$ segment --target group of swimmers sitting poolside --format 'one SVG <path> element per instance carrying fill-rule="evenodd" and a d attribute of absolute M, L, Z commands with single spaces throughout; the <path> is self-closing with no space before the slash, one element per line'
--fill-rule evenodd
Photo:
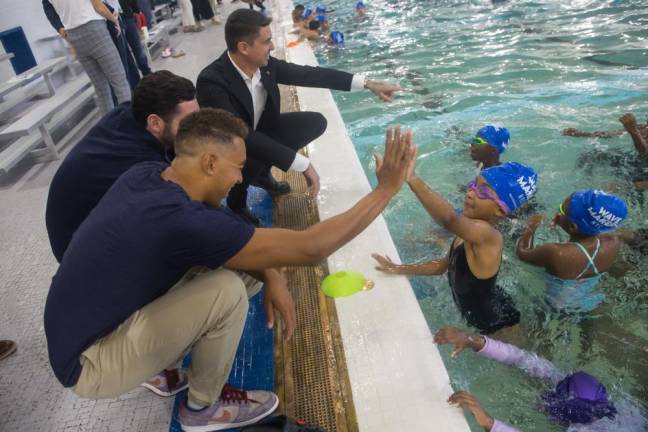
<path fill-rule="evenodd" d="M 500 155 L 505 152 L 510 140 L 509 131 L 503 127 L 489 124 L 480 129 L 471 142 L 471 158 L 479 163 L 480 171 L 474 180 L 468 183 L 463 209 L 456 209 L 412 171 L 406 181 L 418 199 L 436 222 L 455 236 L 446 256 L 442 259 L 412 264 L 397 264 L 385 255 L 373 254 L 378 270 L 386 273 L 410 275 L 447 275 L 455 303 L 467 323 L 479 331 L 480 335 L 470 334 L 454 327 L 444 327 L 434 336 L 438 344 L 454 344 L 457 348 L 453 355 L 470 346 L 481 355 L 523 369 L 533 376 L 543 379 L 556 387 L 543 396 L 543 410 L 555 421 L 576 431 L 580 425 L 589 430 L 642 430 L 645 425 L 635 409 L 623 405 L 619 410 L 607 399 L 605 387 L 595 378 L 583 371 L 568 375 L 557 371 L 550 362 L 515 346 L 486 336 L 509 338 L 519 326 L 520 314 L 512 299 L 496 282 L 501 267 L 504 239 L 497 227 L 499 222 L 519 211 L 535 194 L 538 176 L 533 168 L 516 162 L 500 162 Z M 610 269 L 620 249 L 620 239 L 615 233 L 627 216 L 628 210 L 623 198 L 595 189 L 576 190 L 557 205 L 552 224 L 569 234 L 569 241 L 534 246 L 534 234 L 544 218 L 539 215 L 529 216 L 525 230 L 517 243 L 517 255 L 522 261 L 545 268 L 546 273 L 546 302 L 560 313 L 578 316 L 593 311 L 604 300 L 604 295 L 595 291 L 602 274 Z M 489 431 L 512 431 L 516 429 L 490 417 L 470 393 L 461 391 L 452 395 L 449 401 L 470 410 L 480 425 Z"/>
<path fill-rule="evenodd" d="M 345 41 L 343 32 L 331 30 L 328 14 L 333 10 L 327 10 L 326 6 L 322 5 L 318 5 L 315 10 L 308 8 L 301 4 L 296 5 L 291 14 L 295 29 L 293 33 L 298 34 L 301 40 L 317 41 L 324 40 L 330 45 L 335 46 L 339 46 L 343 45 Z M 366 10 L 366 4 L 361 0 L 356 3 L 355 9 L 357 17 L 364 17 Z"/>

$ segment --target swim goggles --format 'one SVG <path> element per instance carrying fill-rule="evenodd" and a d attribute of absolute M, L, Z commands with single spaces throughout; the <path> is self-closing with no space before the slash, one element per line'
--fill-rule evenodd
<path fill-rule="evenodd" d="M 559 215 L 564 216 L 566 216 L 566 212 L 565 212 L 563 207 L 563 203 L 560 203 L 559 208 Z"/>
<path fill-rule="evenodd" d="M 494 193 L 486 186 L 475 181 L 470 181 L 467 185 L 468 190 L 473 191 L 479 199 L 487 199 L 495 202 L 506 214 L 510 213 L 508 206 Z"/>
<path fill-rule="evenodd" d="M 471 144 L 480 145 L 489 145 L 488 141 L 484 140 L 482 137 L 476 136 L 471 140 Z"/>

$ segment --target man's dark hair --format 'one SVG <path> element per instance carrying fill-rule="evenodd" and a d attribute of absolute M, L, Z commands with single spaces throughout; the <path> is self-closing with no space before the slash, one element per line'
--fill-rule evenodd
<path fill-rule="evenodd" d="M 180 122 L 175 142 L 175 152 L 177 156 L 195 156 L 201 147 L 208 144 L 216 144 L 229 148 L 233 147 L 234 138 L 238 137 L 244 140 L 247 136 L 249 130 L 244 121 L 231 113 L 221 109 L 208 108 L 204 108 L 199 111 L 188 115 Z"/>
<path fill-rule="evenodd" d="M 155 114 L 168 122 L 172 116 L 176 112 L 178 103 L 194 100 L 196 96 L 196 90 L 194 84 L 189 80 L 183 77 L 178 76 L 166 70 L 162 70 L 150 74 L 141 79 L 134 91 L 132 101 L 132 108 L 134 117 L 139 124 L 146 127 L 148 115 Z"/>
<path fill-rule="evenodd" d="M 238 9 L 230 14 L 225 25 L 225 38 L 228 51 L 233 53 L 237 52 L 237 44 L 243 40 L 252 46 L 255 39 L 258 35 L 261 28 L 267 26 L 271 23 L 272 19 L 265 16 L 259 12 L 248 9 Z"/>
<path fill-rule="evenodd" d="M 296 5 L 294 9 L 299 11 L 303 11 L 305 10 L 305 6 L 303 4 L 300 4 Z"/>
<path fill-rule="evenodd" d="M 309 30 L 315 30 L 319 29 L 321 25 L 319 21 L 317 20 L 313 20 L 309 22 Z"/>

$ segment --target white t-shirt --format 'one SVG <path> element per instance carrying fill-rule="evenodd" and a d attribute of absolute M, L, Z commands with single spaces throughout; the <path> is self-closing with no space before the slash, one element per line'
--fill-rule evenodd
<path fill-rule="evenodd" d="M 106 20 L 102 16 L 97 13 L 92 5 L 91 0 L 50 0 L 51 3 L 59 16 L 64 27 L 67 30 L 73 29 L 94 20 Z"/>

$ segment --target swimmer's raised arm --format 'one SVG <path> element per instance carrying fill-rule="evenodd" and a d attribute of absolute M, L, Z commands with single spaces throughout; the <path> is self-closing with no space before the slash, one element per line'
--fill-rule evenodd
<path fill-rule="evenodd" d="M 577 137 L 585 137 L 589 138 L 593 137 L 598 138 L 610 138 L 617 137 L 624 134 L 623 130 L 606 131 L 602 131 L 588 132 L 579 130 L 575 128 L 566 128 L 561 131 L 562 135 L 566 136 Z"/>
<path fill-rule="evenodd" d="M 516 251 L 519 258 L 523 261 L 533 265 L 547 268 L 549 267 L 553 257 L 556 253 L 555 246 L 552 244 L 545 244 L 538 247 L 534 247 L 533 243 L 535 232 L 544 218 L 540 215 L 536 215 L 529 217 L 526 228 L 522 235 L 518 241 Z"/>
<path fill-rule="evenodd" d="M 396 264 L 387 256 L 383 256 L 375 253 L 371 255 L 379 264 L 374 268 L 385 273 L 408 275 L 440 275 L 446 273 L 448 266 L 448 256 L 438 260 L 423 262 L 412 264 Z"/>
<path fill-rule="evenodd" d="M 407 182 L 410 187 L 424 207 L 433 219 L 445 229 L 452 232 L 465 241 L 477 245 L 492 244 L 503 241 L 501 235 L 493 226 L 482 220 L 468 218 L 457 214 L 454 208 L 446 199 L 426 185 L 424 181 L 417 176 L 413 167 L 411 172 L 408 177 Z"/>
<path fill-rule="evenodd" d="M 633 141 L 634 147 L 641 157 L 648 157 L 648 143 L 642 135 L 639 130 L 635 116 L 631 113 L 625 113 L 619 120 L 630 135 Z"/>

